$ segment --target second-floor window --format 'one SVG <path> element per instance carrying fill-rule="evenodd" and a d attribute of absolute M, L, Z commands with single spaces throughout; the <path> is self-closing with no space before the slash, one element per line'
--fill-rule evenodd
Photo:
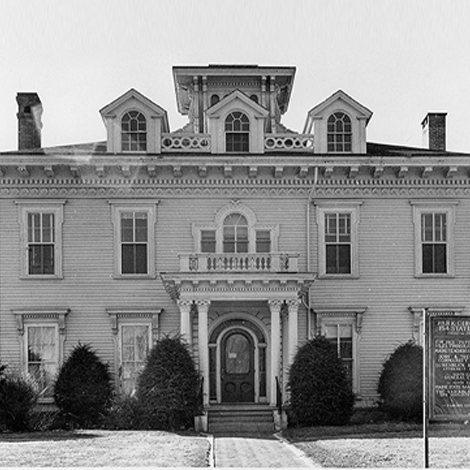
<path fill-rule="evenodd" d="M 328 152 L 351 152 L 352 148 L 352 132 L 351 119 L 345 113 L 337 112 L 328 117 L 327 128 L 327 146 Z"/>
<path fill-rule="evenodd" d="M 228 115 L 225 121 L 226 152 L 249 152 L 249 138 L 250 124 L 249 119 L 243 112 L 235 111 Z"/>
<path fill-rule="evenodd" d="M 425 213 L 421 215 L 421 236 L 422 258 L 422 267 L 423 273 L 447 273 L 447 225 L 445 213 Z"/>
<path fill-rule="evenodd" d="M 223 224 L 223 249 L 224 253 L 248 253 L 248 223 L 246 218 L 242 215 L 238 213 L 234 213 L 226 217 Z"/>
<path fill-rule="evenodd" d="M 454 212 L 458 201 L 452 201 L 450 200 L 442 203 L 421 201 L 411 201 L 413 208 L 413 219 L 415 227 L 415 275 L 418 277 L 429 277 L 450 276 L 454 276 L 454 230 L 453 226 L 455 217 Z"/>
<path fill-rule="evenodd" d="M 147 122 L 145 116 L 141 113 L 137 111 L 129 111 L 122 117 L 121 128 L 122 151 L 146 151 L 147 147 Z"/>
<path fill-rule="evenodd" d="M 156 203 L 152 203 L 144 200 L 136 200 L 130 201 L 120 200 L 110 201 L 112 212 L 112 220 L 114 227 L 114 239 L 115 243 L 114 264 L 114 274 L 115 278 L 126 278 L 139 276 L 150 277 L 155 276 L 155 241 Z"/>
<path fill-rule="evenodd" d="M 359 277 L 358 245 L 358 230 L 360 201 L 356 202 L 341 203 L 334 201 L 318 202 L 317 214 L 318 234 L 318 248 L 319 276 L 344 277 Z"/>
<path fill-rule="evenodd" d="M 148 217 L 147 212 L 126 211 L 121 213 L 121 252 L 122 274 L 148 274 Z"/>
<path fill-rule="evenodd" d="M 351 240 L 351 214 L 347 213 L 329 213 L 325 215 L 325 239 L 326 261 L 326 274 L 351 274 Z"/>
<path fill-rule="evenodd" d="M 54 275 L 55 230 L 55 222 L 54 213 L 38 212 L 30 212 L 28 215 L 28 237 L 27 245 L 28 253 L 28 275 Z"/>
<path fill-rule="evenodd" d="M 20 259 L 21 267 L 20 271 L 22 279 L 31 279 L 62 278 L 62 241 L 63 207 L 66 200 L 21 200 L 15 201 L 20 210 Z"/>

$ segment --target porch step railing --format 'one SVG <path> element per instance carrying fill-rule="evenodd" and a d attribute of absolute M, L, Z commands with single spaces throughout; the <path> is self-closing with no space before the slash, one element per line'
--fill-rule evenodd
<path fill-rule="evenodd" d="M 299 254 L 287 253 L 242 253 L 238 254 L 232 253 L 223 253 L 219 254 L 213 253 L 184 253 L 179 255 L 180 261 L 180 272 L 235 272 L 239 271 L 246 272 L 298 272 L 298 260 Z"/>

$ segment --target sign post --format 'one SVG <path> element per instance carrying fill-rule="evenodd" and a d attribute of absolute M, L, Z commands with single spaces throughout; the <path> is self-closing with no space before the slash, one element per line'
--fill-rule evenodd
<path fill-rule="evenodd" d="M 423 413 L 423 456 L 424 468 L 429 468 L 429 450 L 428 427 L 429 423 L 428 388 L 428 339 L 428 331 L 427 333 L 428 325 L 428 314 L 427 309 L 423 309 L 423 327 L 422 331 L 423 357 Z"/>

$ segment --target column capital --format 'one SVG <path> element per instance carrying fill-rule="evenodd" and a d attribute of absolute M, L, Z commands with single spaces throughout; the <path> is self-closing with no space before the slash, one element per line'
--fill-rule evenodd
<path fill-rule="evenodd" d="M 298 298 L 290 298 L 292 299 L 287 299 L 286 301 L 289 311 L 293 310 L 297 310 L 301 302 L 302 301 Z"/>
<path fill-rule="evenodd" d="M 208 309 L 211 303 L 211 301 L 207 299 L 199 299 L 195 301 L 196 306 L 197 304 L 198 309 L 200 308 L 204 308 Z"/>
<path fill-rule="evenodd" d="M 181 309 L 179 310 L 188 309 L 190 310 L 193 304 L 193 301 L 188 299 L 179 299 L 180 300 L 177 300 L 178 307 Z"/>
<path fill-rule="evenodd" d="M 281 309 L 284 303 L 284 300 L 277 299 L 273 299 L 267 301 L 270 308 L 271 312 L 280 312 Z"/>

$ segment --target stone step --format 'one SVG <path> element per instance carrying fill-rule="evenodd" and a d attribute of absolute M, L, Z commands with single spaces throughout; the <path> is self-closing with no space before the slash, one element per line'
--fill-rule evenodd
<path fill-rule="evenodd" d="M 211 407 L 208 411 L 208 427 L 209 432 L 217 434 L 238 433 L 271 433 L 275 431 L 273 413 L 273 408 L 265 405 L 218 405 Z"/>

